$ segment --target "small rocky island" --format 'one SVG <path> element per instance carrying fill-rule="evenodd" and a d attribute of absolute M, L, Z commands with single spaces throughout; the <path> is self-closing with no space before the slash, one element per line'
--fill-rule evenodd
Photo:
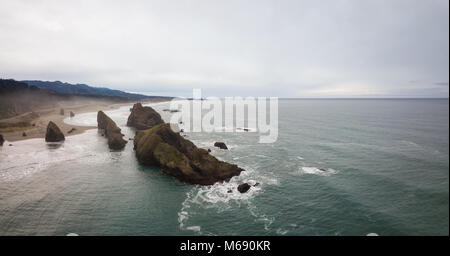
<path fill-rule="evenodd" d="M 112 119 L 107 116 L 103 111 L 99 111 L 97 115 L 97 117 L 98 129 L 102 129 L 104 131 L 104 135 L 106 136 L 108 140 L 108 144 L 109 148 L 115 150 L 119 150 L 124 148 L 127 142 L 127 141 L 123 139 L 123 134 L 121 134 L 121 130 Z"/>
<path fill-rule="evenodd" d="M 154 110 L 153 108 L 149 107 L 143 107 L 141 103 L 136 103 L 131 110 L 131 114 L 130 114 L 127 122 L 127 126 L 133 127 L 137 129 L 138 130 L 144 130 L 149 129 L 155 126 L 156 125 L 164 123 L 159 113 Z"/>
<path fill-rule="evenodd" d="M 217 182 L 227 181 L 231 178 L 240 174 L 243 170 L 236 165 L 220 161 L 213 156 L 209 154 L 207 150 L 197 147 L 190 141 L 183 138 L 180 134 L 172 131 L 169 124 L 162 123 L 148 130 L 137 131 L 134 141 L 134 147 L 138 161 L 142 164 L 160 166 L 165 174 L 172 176 L 184 182 L 192 184 L 211 185 Z"/>
<path fill-rule="evenodd" d="M 46 143 L 47 142 L 58 142 L 66 140 L 64 135 L 59 128 L 54 122 L 50 121 L 47 126 L 45 138 Z"/>

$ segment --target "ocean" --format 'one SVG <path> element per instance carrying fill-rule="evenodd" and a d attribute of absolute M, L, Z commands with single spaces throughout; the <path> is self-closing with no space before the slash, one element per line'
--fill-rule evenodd
<path fill-rule="evenodd" d="M 449 99 L 330 99 L 279 100 L 279 124 L 278 141 L 270 144 L 258 143 L 258 133 L 187 133 L 187 137 L 200 147 L 211 149 L 213 155 L 222 160 L 237 164 L 246 170 L 226 183 L 209 186 L 198 186 L 185 184 L 161 173 L 159 168 L 139 165 L 135 157 L 131 140 L 123 151 L 109 151 L 105 138 L 95 130 L 68 137 L 62 144 L 48 144 L 42 139 L 32 139 L 14 142 L 12 146 L 0 146 L 0 235 L 66 235 L 70 233 L 81 235 L 324 235 L 336 236 L 377 234 L 381 236 L 402 235 L 449 235 Z M 122 129 L 126 139 L 134 137 L 134 129 L 125 126 L 131 105 L 105 111 Z M 65 121 L 73 124 L 96 125 L 96 113 L 83 113 Z M 244 182 L 260 185 L 241 195 L 235 187 Z M 161 110 L 168 108 L 168 103 L 151 104 L 168 122 L 170 113 Z M 221 150 L 212 146 L 217 141 L 224 141 L 230 150 Z"/>

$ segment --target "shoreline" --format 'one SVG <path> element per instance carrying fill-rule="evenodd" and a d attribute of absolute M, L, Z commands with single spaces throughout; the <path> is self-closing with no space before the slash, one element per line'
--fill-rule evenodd
<path fill-rule="evenodd" d="M 0 129 L 0 134 L 2 134 L 5 140 L 5 144 L 2 146 L 8 146 L 8 142 L 13 142 L 37 138 L 45 139 L 46 129 L 49 121 L 53 121 L 60 129 L 65 137 L 80 134 L 88 130 L 97 128 L 97 126 L 87 126 L 71 125 L 64 122 L 65 118 L 70 117 L 70 111 L 74 112 L 75 115 L 90 112 L 97 112 L 101 110 L 112 110 L 123 106 L 132 105 L 138 102 L 142 102 L 144 104 L 169 101 L 165 99 L 148 99 L 150 100 L 122 103 L 112 103 L 100 102 L 95 104 L 69 105 L 62 107 L 56 107 L 51 109 L 43 109 L 34 111 L 35 113 L 39 113 L 39 117 L 29 120 L 34 126 L 22 127 L 24 128 L 15 127 L 9 131 Z M 0 122 L 4 121 L 15 122 L 20 121 L 22 117 L 32 112 L 28 112 L 11 118 L 0 120 Z M 64 115 L 60 115 L 60 109 L 64 108 Z M 76 128 L 70 134 L 69 132 L 72 128 Z M 25 132 L 27 136 L 23 136 L 23 132 Z"/>

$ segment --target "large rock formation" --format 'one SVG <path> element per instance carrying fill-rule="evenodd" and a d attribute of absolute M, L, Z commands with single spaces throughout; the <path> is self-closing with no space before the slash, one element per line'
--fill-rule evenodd
<path fill-rule="evenodd" d="M 158 112 L 156 112 L 153 108 L 149 107 L 143 107 L 141 103 L 136 103 L 131 110 L 131 113 L 129 117 L 127 122 L 127 126 L 133 127 L 139 130 L 144 130 L 149 129 L 155 126 L 156 125 L 164 123 L 161 117 Z"/>
<path fill-rule="evenodd" d="M 117 150 L 122 149 L 124 148 L 127 141 L 122 138 L 121 130 L 112 119 L 107 116 L 103 111 L 99 111 L 97 116 L 98 128 L 104 130 L 104 133 L 108 140 L 108 145 L 110 149 Z"/>
<path fill-rule="evenodd" d="M 3 137 L 4 136 L 0 134 L 0 146 L 3 146 L 4 141 L 5 141 Z"/>
<path fill-rule="evenodd" d="M 172 176 L 182 181 L 193 184 L 210 185 L 220 181 L 227 181 L 232 177 L 238 175 L 244 170 L 235 165 L 220 161 L 211 155 L 204 149 L 198 148 L 190 141 L 185 139 L 177 133 L 172 131 L 169 124 L 161 124 L 150 129 L 142 131 L 138 131 L 134 141 L 134 146 L 138 161 L 143 164 L 160 166 L 165 174 Z"/>
<path fill-rule="evenodd" d="M 45 141 L 48 142 L 57 142 L 66 140 L 64 135 L 56 124 L 51 121 L 48 124 L 46 132 Z"/>

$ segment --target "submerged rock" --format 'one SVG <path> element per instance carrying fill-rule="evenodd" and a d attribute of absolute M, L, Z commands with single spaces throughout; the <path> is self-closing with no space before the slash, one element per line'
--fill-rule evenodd
<path fill-rule="evenodd" d="M 139 130 L 143 130 L 152 128 L 156 125 L 164 123 L 161 117 L 158 112 L 156 112 L 153 108 L 149 107 L 143 107 L 141 103 L 136 103 L 131 110 L 131 113 L 128 118 L 127 125 L 128 126 L 133 127 Z"/>
<path fill-rule="evenodd" d="M 110 149 L 117 150 L 122 149 L 124 148 L 127 141 L 123 139 L 123 135 L 121 134 L 121 130 L 112 119 L 107 116 L 103 111 L 99 111 L 97 116 L 98 128 L 103 130 L 104 132 L 104 136 L 106 136 L 108 140 L 108 145 Z"/>
<path fill-rule="evenodd" d="M 2 134 L 0 134 L 0 146 L 3 146 L 5 140 L 4 139 Z"/>
<path fill-rule="evenodd" d="M 251 187 L 248 183 L 242 183 L 244 184 L 240 184 L 237 189 L 240 193 L 244 193 L 248 191 Z"/>
<path fill-rule="evenodd" d="M 169 124 L 161 124 L 150 129 L 142 131 L 138 131 L 134 140 L 134 147 L 136 151 L 136 157 L 141 164 L 160 166 L 165 174 L 172 176 L 182 181 L 193 184 L 207 185 L 211 185 L 217 182 L 227 181 L 232 177 L 240 174 L 243 170 L 236 165 L 224 162 L 217 159 L 208 153 L 207 150 L 196 147 L 192 142 L 184 138 L 178 133 L 172 131 Z"/>
<path fill-rule="evenodd" d="M 75 116 L 74 112 L 70 111 L 70 117 L 74 117 Z"/>
<path fill-rule="evenodd" d="M 227 150 L 228 149 L 225 143 L 223 142 L 215 142 L 214 145 L 215 147 L 219 147 L 218 148 Z"/>
<path fill-rule="evenodd" d="M 66 140 L 64 135 L 56 124 L 51 121 L 50 121 L 47 126 L 46 134 L 45 139 L 46 142 L 57 142 Z"/>

